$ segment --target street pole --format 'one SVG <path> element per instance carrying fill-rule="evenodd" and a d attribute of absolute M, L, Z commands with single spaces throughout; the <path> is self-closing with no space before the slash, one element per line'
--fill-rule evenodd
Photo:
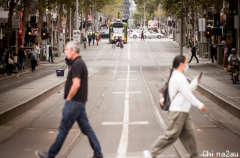
<path fill-rule="evenodd" d="M 181 17 L 181 23 L 180 36 L 181 40 L 180 38 L 180 53 L 182 56 L 183 52 L 183 17 Z"/>
<path fill-rule="evenodd" d="M 18 51 L 18 28 L 16 28 L 16 51 Z M 18 0 L 16 0 L 16 15 L 18 15 Z"/>
<path fill-rule="evenodd" d="M 196 33 L 195 35 L 196 30 L 195 32 L 196 27 L 195 22 L 196 24 L 196 11 L 194 11 L 194 22 L 193 20 L 194 24 L 194 30 L 193 28 L 194 37 L 194 46 L 197 46 L 195 45 L 196 43 L 195 41 L 196 37 Z M 195 6 L 195 0 L 194 1 L 194 8 Z"/>
<path fill-rule="evenodd" d="M 70 42 L 71 40 L 71 8 L 70 10 Z"/>
<path fill-rule="evenodd" d="M 160 21 L 161 23 L 160 14 L 160 7 L 161 7 L 159 3 L 159 33 L 161 33 L 160 30 Z"/>
<path fill-rule="evenodd" d="M 78 30 L 78 0 L 76 0 L 76 16 L 75 20 L 76 18 L 75 23 L 75 30 Z"/>
<path fill-rule="evenodd" d="M 142 26 L 142 11 L 141 13 L 141 28 Z"/>
<path fill-rule="evenodd" d="M 144 2 L 144 29 L 145 27 L 145 0 Z"/>
<path fill-rule="evenodd" d="M 81 31 L 83 34 L 83 2 L 82 4 L 82 8 L 81 21 Z"/>
<path fill-rule="evenodd" d="M 53 13 L 52 16 L 52 20 L 51 18 L 52 22 L 52 34 L 51 41 L 52 47 L 53 45 Z"/>

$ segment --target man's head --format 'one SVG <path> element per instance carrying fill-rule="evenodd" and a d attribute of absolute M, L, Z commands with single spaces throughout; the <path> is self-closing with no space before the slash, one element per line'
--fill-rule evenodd
<path fill-rule="evenodd" d="M 78 43 L 74 41 L 71 41 L 67 43 L 65 50 L 66 57 L 71 60 L 72 60 L 78 56 L 79 56 L 80 52 L 79 44 Z"/>
<path fill-rule="evenodd" d="M 22 50 L 24 48 L 22 44 L 20 47 Z"/>

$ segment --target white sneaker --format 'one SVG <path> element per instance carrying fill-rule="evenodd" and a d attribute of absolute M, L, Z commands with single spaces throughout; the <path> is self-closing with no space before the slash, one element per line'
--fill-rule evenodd
<path fill-rule="evenodd" d="M 151 154 L 150 154 L 149 150 L 144 150 L 146 151 L 143 151 L 144 158 L 152 158 Z"/>

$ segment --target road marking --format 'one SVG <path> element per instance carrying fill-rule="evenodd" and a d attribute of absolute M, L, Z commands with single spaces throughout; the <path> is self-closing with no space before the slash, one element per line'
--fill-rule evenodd
<path fill-rule="evenodd" d="M 121 72 L 130 72 L 128 73 L 133 72 L 137 72 L 135 71 L 118 71 Z"/>
<path fill-rule="evenodd" d="M 122 158 L 127 153 L 128 139 L 128 132 L 129 132 L 128 128 L 128 124 L 123 124 L 123 127 L 120 141 L 118 149 L 118 154 L 117 158 Z M 130 67 L 128 64 L 128 70 L 126 84 L 125 95 L 124 112 L 123 122 L 129 122 L 129 85 L 130 71 Z"/>
<path fill-rule="evenodd" d="M 127 94 L 134 93 L 138 93 L 138 94 L 142 92 L 140 91 L 136 91 L 134 92 L 113 92 L 113 94 L 118 94 L 129 93 Z M 128 81 L 129 81 L 129 80 L 128 79 Z"/>
<path fill-rule="evenodd" d="M 31 78 L 33 77 L 29 77 L 27 78 Z"/>
<path fill-rule="evenodd" d="M 123 124 L 132 125 L 145 125 L 150 123 L 146 121 L 142 121 L 144 122 L 102 122 L 102 125 L 125 125 Z"/>
<path fill-rule="evenodd" d="M 133 79 L 128 79 L 131 80 L 138 80 L 138 78 L 131 78 Z M 128 80 L 126 79 L 117 79 L 120 80 Z"/>
<path fill-rule="evenodd" d="M 6 85 L 2 87 L 7 87 L 9 85 Z"/>
<path fill-rule="evenodd" d="M 129 43 L 128 54 L 128 60 L 130 60 L 130 41 L 129 39 Z"/>

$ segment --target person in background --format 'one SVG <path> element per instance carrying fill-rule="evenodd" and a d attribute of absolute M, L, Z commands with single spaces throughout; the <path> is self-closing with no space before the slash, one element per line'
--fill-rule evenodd
<path fill-rule="evenodd" d="M 50 62 L 50 58 L 52 63 L 53 61 L 54 63 L 53 59 L 53 48 L 52 43 L 49 47 L 49 64 Z"/>
<path fill-rule="evenodd" d="M 14 62 L 14 66 L 13 71 L 16 72 L 17 72 L 18 64 L 18 55 L 16 51 L 13 51 Z"/>
<path fill-rule="evenodd" d="M 9 53 L 8 60 L 8 62 L 9 74 L 7 75 L 14 76 L 13 74 L 14 62 L 14 58 L 12 49 Z"/>
<path fill-rule="evenodd" d="M 32 72 L 35 71 L 36 66 L 37 64 L 37 60 L 39 60 L 39 55 L 37 50 L 36 49 L 35 45 L 33 43 L 32 49 L 33 50 L 28 53 L 31 54 L 30 58 L 31 62 Z"/>
<path fill-rule="evenodd" d="M 215 51 L 214 46 L 213 48 L 213 44 L 211 44 L 210 47 L 210 53 L 212 61 L 212 63 L 214 63 Z"/>
<path fill-rule="evenodd" d="M 5 76 L 9 75 L 9 61 L 8 63 L 9 59 L 10 49 L 8 45 L 6 48 L 6 54 L 5 59 L 6 67 Z"/>
<path fill-rule="evenodd" d="M 150 151 L 147 150 L 143 151 L 144 158 L 154 158 L 161 154 L 165 150 L 171 145 L 179 138 L 185 148 L 189 154 L 191 158 L 198 158 L 199 156 L 197 149 L 197 146 L 195 136 L 195 131 L 193 122 L 189 114 L 192 105 L 204 112 L 206 108 L 205 105 L 194 96 L 193 91 L 196 90 L 197 86 L 200 81 L 199 76 L 198 76 L 189 84 L 184 74 L 188 72 L 189 68 L 188 62 L 187 58 L 182 55 L 177 55 L 174 59 L 171 72 L 168 80 L 169 84 L 168 89 L 169 95 L 171 102 L 169 109 L 168 116 L 169 123 L 166 131 L 164 135 L 160 136 L 153 144 Z M 160 94 L 160 98 L 162 98 L 164 94 Z M 160 102 L 161 106 L 163 104 Z"/>
<path fill-rule="evenodd" d="M 95 32 L 93 32 L 92 35 L 93 44 L 94 46 L 95 38 Z"/>
<path fill-rule="evenodd" d="M 18 59 L 19 61 L 18 70 L 22 71 L 24 66 L 24 64 L 26 57 L 26 53 L 24 49 L 22 48 L 24 48 L 23 45 L 21 45 L 19 50 L 18 51 Z"/>
<path fill-rule="evenodd" d="M 225 43 L 225 45 L 222 49 L 223 62 L 223 66 L 226 67 L 228 64 L 229 48 L 227 44 L 228 43 Z"/>
<path fill-rule="evenodd" d="M 232 65 L 234 66 L 238 73 L 237 74 L 237 82 L 239 82 L 239 69 L 240 57 L 238 56 L 235 48 L 232 48 L 231 53 L 231 54 L 228 59 L 228 62 Z"/>
<path fill-rule="evenodd" d="M 36 43 L 36 50 L 38 51 L 39 57 L 40 59 L 40 50 L 39 43 Z"/>
<path fill-rule="evenodd" d="M 142 38 L 144 42 L 144 31 L 142 29 L 141 36 L 141 40 L 142 42 Z"/>
<path fill-rule="evenodd" d="M 98 47 L 100 36 L 99 38 L 99 33 L 97 31 L 95 35 L 97 44 Z"/>
<path fill-rule="evenodd" d="M 90 32 L 88 36 L 89 47 L 90 47 L 92 36 Z"/>
<path fill-rule="evenodd" d="M 199 62 L 199 61 L 196 55 L 196 47 L 193 45 L 191 49 L 193 50 L 191 50 L 192 54 L 191 58 L 189 62 L 190 64 L 194 56 L 196 59 L 198 64 Z"/>

